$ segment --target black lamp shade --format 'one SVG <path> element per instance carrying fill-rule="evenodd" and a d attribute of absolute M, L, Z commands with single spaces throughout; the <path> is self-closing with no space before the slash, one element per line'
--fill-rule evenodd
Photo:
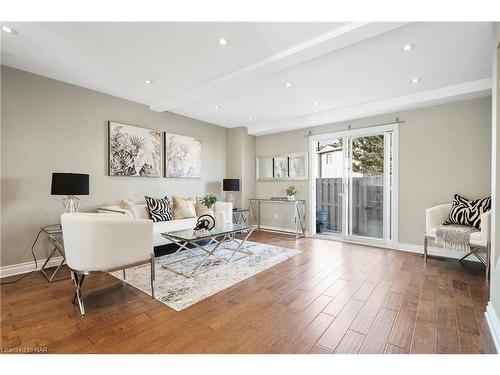
<path fill-rule="evenodd" d="M 89 174 L 58 173 L 52 173 L 51 195 L 89 195 Z"/>
<path fill-rule="evenodd" d="M 223 191 L 239 191 L 240 189 L 240 180 L 238 179 L 223 179 Z"/>

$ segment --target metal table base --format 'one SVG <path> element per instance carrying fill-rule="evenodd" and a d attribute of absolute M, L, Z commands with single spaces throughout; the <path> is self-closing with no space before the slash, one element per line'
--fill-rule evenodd
<path fill-rule="evenodd" d="M 199 245 L 200 239 L 188 240 L 180 240 L 170 237 L 170 240 L 179 246 L 179 249 L 172 255 L 175 256 L 184 250 L 192 255 L 179 260 L 177 260 L 162 265 L 163 268 L 179 275 L 190 278 L 197 273 L 200 268 L 209 258 L 213 258 L 218 261 L 223 262 L 225 261 L 215 253 L 220 250 L 234 250 L 225 263 L 227 264 L 232 261 L 237 261 L 252 255 L 253 253 L 244 249 L 243 246 L 254 230 L 254 227 L 247 232 L 242 240 L 238 240 L 235 233 L 223 235 L 223 238 L 219 241 L 216 236 L 210 237 L 208 245 Z M 182 262 L 186 260 L 195 258 L 197 257 L 203 257 L 203 259 L 187 274 L 177 270 L 170 266 L 174 264 Z M 222 246 L 229 243 L 236 243 L 237 245 L 235 249 Z M 246 256 L 233 259 L 237 253 L 245 254 Z M 190 245 L 201 251 L 199 254 L 187 245 Z M 215 245 L 211 250 L 207 247 L 215 243 Z M 168 234 L 164 235 L 168 237 Z"/>
<path fill-rule="evenodd" d="M 66 280 L 70 278 L 70 276 L 55 279 L 56 275 L 65 262 L 66 260 L 62 238 L 62 229 L 60 225 L 53 225 L 42 228 L 42 231 L 47 237 L 54 246 L 54 248 L 50 254 L 45 261 L 41 268 L 41 273 L 46 279 L 49 283 L 55 281 Z M 62 257 L 61 261 L 58 264 L 53 272 L 49 274 L 48 269 L 53 267 L 47 267 L 50 261 L 56 254 Z"/>

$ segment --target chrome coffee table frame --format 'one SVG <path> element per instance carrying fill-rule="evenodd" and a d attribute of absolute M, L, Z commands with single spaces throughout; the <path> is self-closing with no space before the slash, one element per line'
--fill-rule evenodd
<path fill-rule="evenodd" d="M 250 251 L 246 250 L 242 247 L 257 226 L 251 225 L 244 225 L 232 224 L 225 230 L 220 231 L 216 230 L 208 232 L 206 235 L 196 236 L 187 236 L 186 233 L 193 232 L 184 230 L 162 233 L 162 236 L 179 246 L 173 256 L 178 255 L 183 249 L 191 255 L 179 260 L 163 264 L 162 268 L 166 269 L 176 274 L 189 278 L 196 274 L 200 268 L 210 257 L 221 262 L 225 262 L 216 253 L 218 250 L 229 249 L 233 251 L 225 263 L 240 260 L 254 254 Z M 182 262 L 186 260 L 195 258 L 202 257 L 204 258 L 194 267 L 190 273 L 186 274 L 175 269 L 170 266 L 176 263 Z M 239 233 L 245 234 L 244 239 L 237 239 L 235 235 Z M 231 243 L 237 243 L 235 249 L 224 246 Z M 210 240 L 205 246 L 197 243 L 204 240 Z M 245 254 L 245 256 L 233 259 L 237 253 Z M 201 250 L 201 253 L 194 251 L 193 247 L 197 249 Z M 207 247 L 213 244 L 216 244 L 210 249 Z M 188 247 L 190 244 L 192 247 Z"/>

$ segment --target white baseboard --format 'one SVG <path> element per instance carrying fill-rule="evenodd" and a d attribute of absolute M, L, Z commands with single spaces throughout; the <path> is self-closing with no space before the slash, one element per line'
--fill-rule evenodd
<path fill-rule="evenodd" d="M 493 307 L 489 301 L 488 303 L 485 314 L 486 320 L 488 324 L 494 343 L 498 354 L 499 352 L 500 354 L 500 322 L 496 313 Z"/>
<path fill-rule="evenodd" d="M 455 250 L 449 249 L 445 249 L 440 247 L 428 246 L 428 255 L 448 258 L 459 259 L 463 257 L 466 253 Z M 416 253 L 423 254 L 423 245 L 410 244 L 406 243 L 400 243 L 393 249 L 404 251 Z M 479 260 L 474 256 L 469 256 L 467 260 L 479 262 Z"/>
<path fill-rule="evenodd" d="M 261 225 L 260 228 L 260 230 L 265 231 L 269 231 L 282 232 L 286 234 L 289 234 L 294 235 L 295 233 L 295 229 L 293 228 L 284 228 L 271 226 L 265 225 Z M 305 231 L 305 236 L 308 237 L 310 236 L 308 231 Z"/>
<path fill-rule="evenodd" d="M 0 268 L 0 278 L 22 274 L 30 272 L 35 268 L 35 261 L 30 261 L 28 262 L 18 264 L 5 266 Z M 48 262 L 47 267 L 53 267 L 58 265 L 62 259 L 62 257 L 54 257 Z M 45 263 L 46 259 L 37 259 L 37 266 L 36 270 L 39 271 L 44 263 Z"/>

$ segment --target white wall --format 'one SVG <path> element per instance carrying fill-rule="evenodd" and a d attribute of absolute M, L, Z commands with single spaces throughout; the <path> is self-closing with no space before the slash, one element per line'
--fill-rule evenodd
<path fill-rule="evenodd" d="M 255 146 L 255 136 L 249 135 L 246 127 L 227 128 L 227 139 L 226 174 L 225 178 L 235 178 L 240 179 L 240 191 L 236 195 L 235 207 L 239 208 L 248 208 L 249 199 L 255 196 L 256 167 Z"/>
<path fill-rule="evenodd" d="M 226 141 L 227 130 L 221 127 L 170 113 L 151 112 L 146 106 L 18 70 L 1 66 L 2 107 L 1 120 L 1 209 L 1 267 L 31 260 L 30 247 L 40 226 L 58 222 L 62 209 L 61 196 L 50 196 L 51 172 L 73 172 L 90 174 L 90 196 L 81 196 L 81 211 L 91 211 L 102 205 L 118 203 L 123 196 L 142 202 L 144 195 L 159 196 L 170 195 L 190 196 L 211 192 L 222 198 L 221 183 L 225 173 Z M 202 138 L 202 179 L 175 179 L 107 176 L 107 120 L 115 121 Z M 37 250 L 38 258 L 45 258 L 49 249 L 46 241 Z"/>
<path fill-rule="evenodd" d="M 406 122 L 399 127 L 399 242 L 422 245 L 425 223 L 425 209 L 438 204 L 451 201 L 454 193 L 459 193 L 471 198 L 489 196 L 491 192 L 491 97 L 476 99 L 434 106 L 317 127 L 257 137 L 256 150 L 257 156 L 281 153 L 308 151 L 308 139 L 306 135 L 310 129 L 313 133 L 340 130 L 346 130 L 348 125 L 357 128 L 394 121 L 397 116 Z M 293 228 L 290 212 L 284 212 L 274 207 L 268 207 L 263 213 L 263 225 Z M 256 188 L 257 197 L 266 197 L 285 190 L 290 182 L 259 182 Z M 309 181 L 294 181 L 298 191 L 297 198 L 308 199 Z"/>
<path fill-rule="evenodd" d="M 490 306 L 488 306 L 488 314 L 493 315 L 488 317 L 490 324 L 496 324 L 493 334 L 496 335 L 497 349 L 500 350 L 500 98 L 499 94 L 500 86 L 500 23 L 495 23 L 494 44 L 492 48 L 493 54 L 493 98 L 492 121 L 492 142 L 493 146 L 492 153 L 492 181 L 493 201 L 492 230 L 492 239 L 490 293 Z"/>

